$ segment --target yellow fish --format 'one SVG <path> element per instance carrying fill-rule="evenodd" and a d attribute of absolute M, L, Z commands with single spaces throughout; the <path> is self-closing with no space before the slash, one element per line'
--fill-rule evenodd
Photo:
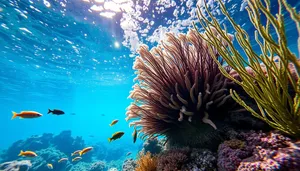
<path fill-rule="evenodd" d="M 120 131 L 115 133 L 114 133 L 111 138 L 108 138 L 109 143 L 110 142 L 117 139 L 121 138 L 124 134 L 125 133 Z"/>
<path fill-rule="evenodd" d="M 92 147 L 88 147 L 86 148 L 85 148 L 79 152 L 79 156 L 81 156 L 86 153 L 92 150 L 94 148 Z"/>
<path fill-rule="evenodd" d="M 112 124 L 108 124 L 111 126 L 115 125 L 118 121 L 117 119 L 115 120 L 114 120 L 110 123 Z"/>
<path fill-rule="evenodd" d="M 83 157 L 78 157 L 80 156 L 74 158 L 73 157 L 72 162 L 81 160 L 82 158 Z"/>
<path fill-rule="evenodd" d="M 49 163 L 47 165 L 48 169 L 53 169 L 53 165 Z"/>
<path fill-rule="evenodd" d="M 31 151 L 25 151 L 21 150 L 18 156 L 29 157 L 36 157 L 37 155 L 35 152 Z"/>
<path fill-rule="evenodd" d="M 71 153 L 71 156 L 78 155 L 80 154 L 78 153 L 82 150 L 76 150 L 75 152 Z"/>
<path fill-rule="evenodd" d="M 67 161 L 69 159 L 67 158 L 62 158 L 57 162 L 59 163 L 63 161 Z"/>
<path fill-rule="evenodd" d="M 13 113 L 12 119 L 17 118 L 15 117 L 26 118 L 35 118 L 40 117 L 43 115 L 39 113 L 34 111 L 22 111 L 21 113 L 17 113 L 13 111 L 12 113 Z"/>

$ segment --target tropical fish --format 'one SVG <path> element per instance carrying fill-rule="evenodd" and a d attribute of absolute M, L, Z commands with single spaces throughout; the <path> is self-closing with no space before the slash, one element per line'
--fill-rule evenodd
<path fill-rule="evenodd" d="M 121 131 L 114 133 L 111 138 L 108 138 L 109 143 L 110 142 L 117 139 L 121 138 L 124 134 L 124 132 L 119 132 Z"/>
<path fill-rule="evenodd" d="M 132 134 L 133 138 L 133 142 L 135 143 L 137 139 L 137 130 L 135 128 L 134 131 Z"/>
<path fill-rule="evenodd" d="M 21 113 L 19 113 L 19 114 L 13 111 L 12 112 L 13 114 L 12 119 L 17 118 L 15 117 L 26 118 L 35 118 L 40 117 L 43 115 L 39 113 L 34 111 L 21 111 Z"/>
<path fill-rule="evenodd" d="M 65 161 L 69 160 L 67 159 L 69 158 L 62 158 L 57 162 L 59 163 Z"/>
<path fill-rule="evenodd" d="M 125 155 L 128 156 L 132 154 L 133 153 L 129 152 Z"/>
<path fill-rule="evenodd" d="M 18 156 L 29 157 L 36 157 L 37 155 L 35 152 L 31 151 L 25 151 L 21 150 Z"/>
<path fill-rule="evenodd" d="M 71 156 L 78 155 L 81 150 L 76 150 L 75 152 L 71 153 Z"/>
<path fill-rule="evenodd" d="M 65 114 L 64 111 L 56 109 L 50 110 L 49 108 L 48 110 L 48 114 L 52 113 L 53 114 L 57 115 L 61 115 Z"/>
<path fill-rule="evenodd" d="M 111 126 L 115 125 L 118 121 L 117 119 L 115 120 L 114 120 L 110 123 L 112 124 L 108 124 Z"/>
<path fill-rule="evenodd" d="M 49 163 L 47 165 L 48 169 L 53 169 L 53 165 Z"/>
<path fill-rule="evenodd" d="M 72 162 L 81 160 L 82 158 L 83 157 L 78 157 L 80 156 L 74 158 L 73 157 Z"/>
<path fill-rule="evenodd" d="M 85 148 L 79 152 L 79 156 L 81 156 L 86 153 L 92 150 L 94 148 L 92 147 L 88 147 L 86 148 Z"/>

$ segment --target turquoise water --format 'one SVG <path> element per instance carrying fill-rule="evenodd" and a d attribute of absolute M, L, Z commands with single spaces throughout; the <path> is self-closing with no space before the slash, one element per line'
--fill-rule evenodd
<path fill-rule="evenodd" d="M 183 1 L 159 0 L 161 1 L 107 0 L 103 1 L 97 0 L 0 0 L 0 104 L 1 108 L 0 121 L 0 128 L 1 134 L 0 149 L 7 149 L 14 141 L 45 133 L 59 134 L 62 130 L 71 130 L 73 136 L 82 136 L 87 145 L 99 142 L 108 144 L 107 138 L 117 131 L 125 131 L 125 136 L 113 143 L 117 145 L 128 146 L 135 152 L 143 141 L 138 140 L 136 144 L 132 143 L 132 132 L 125 120 L 126 107 L 130 104 L 131 100 L 127 98 L 133 85 L 134 71 L 132 67 L 137 47 L 144 42 L 150 47 L 154 46 L 162 39 L 165 32 L 171 31 L 176 33 L 185 32 L 192 27 L 191 22 L 197 20 L 195 13 L 196 0 Z M 225 1 L 229 8 L 235 20 L 245 28 L 253 39 L 253 28 L 250 23 L 244 8 L 245 4 L 240 0 Z M 43 117 L 31 120 L 21 119 L 11 120 L 12 111 L 19 112 L 25 110 L 33 110 L 42 113 Z M 288 21 L 287 29 L 290 48 L 297 54 L 296 40 L 298 36 L 294 26 Z M 48 109 L 62 109 L 67 114 L 59 116 L 47 114 Z M 286 0 L 299 11 L 300 7 L 300 2 L 296 0 Z M 220 10 L 214 6 L 213 0 L 208 0 L 216 15 Z M 119 123 L 112 127 L 108 126 L 113 119 L 119 119 Z M 222 16 L 218 16 L 221 21 L 227 22 Z M 277 11 L 277 6 L 273 5 L 271 9 Z"/>

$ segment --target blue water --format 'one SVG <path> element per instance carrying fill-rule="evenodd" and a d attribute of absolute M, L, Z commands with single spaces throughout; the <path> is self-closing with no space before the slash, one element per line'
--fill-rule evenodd
<path fill-rule="evenodd" d="M 130 104 L 131 100 L 127 98 L 132 87 L 135 75 L 132 67 L 138 45 L 144 43 L 151 47 L 156 45 L 166 31 L 185 32 L 191 27 L 191 21 L 198 21 L 194 14 L 197 0 L 181 1 L 165 1 L 105 0 L 106 5 L 101 1 L 86 0 L 0 0 L 0 104 L 1 108 L 0 119 L 0 132 L 1 136 L 0 149 L 6 149 L 15 141 L 44 133 L 50 133 L 57 134 L 64 130 L 71 130 L 74 136 L 83 136 L 87 144 L 98 142 L 108 143 L 107 138 L 117 131 L 124 131 L 126 135 L 114 143 L 131 147 L 135 150 L 142 141 L 132 144 L 131 130 L 125 120 L 126 107 Z M 248 19 L 246 10 L 243 10 L 243 2 L 239 0 L 226 1 L 235 20 L 248 31 L 252 39 L 254 30 Z M 17 119 L 11 120 L 12 111 L 20 112 L 24 110 L 33 110 L 42 113 L 43 117 L 33 120 Z M 298 37 L 294 24 L 289 21 L 287 27 L 289 45 L 293 52 L 297 53 L 297 46 L 296 41 Z M 65 110 L 66 114 L 61 116 L 47 115 L 48 108 Z M 294 0 L 286 0 L 300 12 L 300 1 Z M 114 119 L 119 119 L 119 123 L 112 127 L 107 126 Z M 272 10 L 277 10 L 277 1 L 273 0 Z M 212 6 L 214 13 L 218 13 L 216 6 Z M 219 19 L 225 23 L 224 17 L 218 15 Z M 214 5 L 213 0 L 209 0 L 210 5 Z M 111 19 L 108 15 L 114 15 Z M 229 28 L 229 33 L 233 30 Z"/>

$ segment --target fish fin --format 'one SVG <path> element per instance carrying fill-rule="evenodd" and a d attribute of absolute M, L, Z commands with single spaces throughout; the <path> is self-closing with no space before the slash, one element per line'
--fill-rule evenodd
<path fill-rule="evenodd" d="M 21 150 L 18 156 L 22 156 L 23 152 L 23 150 Z"/>
<path fill-rule="evenodd" d="M 82 156 L 82 152 L 83 153 L 81 150 L 78 154 L 80 155 L 78 156 Z"/>
<path fill-rule="evenodd" d="M 12 111 L 13 116 L 12 116 L 11 120 L 12 120 L 18 116 L 18 114 L 16 112 Z"/>
<path fill-rule="evenodd" d="M 48 110 L 48 113 L 46 114 L 50 114 L 52 112 L 49 108 Z"/>

